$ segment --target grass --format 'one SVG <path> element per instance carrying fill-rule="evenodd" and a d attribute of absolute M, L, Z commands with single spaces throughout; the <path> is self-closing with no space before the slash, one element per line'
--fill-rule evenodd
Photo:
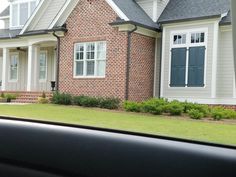
<path fill-rule="evenodd" d="M 161 135 L 204 141 L 219 143 L 223 144 L 236 145 L 236 124 L 232 124 L 213 122 L 207 122 L 181 119 L 177 118 L 172 118 L 161 116 L 155 116 L 138 114 L 121 112 L 99 110 L 97 109 L 91 109 L 76 107 L 67 106 L 51 105 L 42 105 L 0 105 L 0 115 L 14 116 L 27 118 L 44 120 L 58 122 L 62 122 L 90 126 L 123 130 Z"/>

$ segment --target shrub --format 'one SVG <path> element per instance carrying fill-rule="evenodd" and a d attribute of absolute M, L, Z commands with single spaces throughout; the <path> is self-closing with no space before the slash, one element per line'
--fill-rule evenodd
<path fill-rule="evenodd" d="M 52 103 L 56 104 L 67 105 L 71 105 L 72 103 L 72 96 L 70 94 L 55 92 L 53 95 L 52 99 Z"/>
<path fill-rule="evenodd" d="M 203 113 L 196 109 L 192 109 L 188 111 L 188 116 L 189 114 L 190 118 L 195 119 L 200 119 L 204 117 L 204 113 Z"/>
<path fill-rule="evenodd" d="M 5 98 L 5 96 L 3 92 L 2 92 L 0 97 L 3 98 Z"/>
<path fill-rule="evenodd" d="M 163 114 L 161 113 L 165 112 L 165 109 L 168 102 L 166 101 L 168 100 L 162 99 L 154 99 L 156 98 L 148 100 L 144 102 L 143 101 L 142 107 L 142 111 L 144 112 L 153 114 L 158 115 Z"/>
<path fill-rule="evenodd" d="M 83 96 L 80 96 L 74 97 L 74 104 L 85 107 L 99 107 L 100 103 L 100 99 L 98 98 L 86 96 L 81 95 Z"/>
<path fill-rule="evenodd" d="M 117 98 L 100 98 L 99 103 L 100 101 L 99 106 L 100 108 L 111 109 L 118 109 L 120 105 L 120 100 Z"/>
<path fill-rule="evenodd" d="M 123 104 L 123 108 L 125 111 L 132 112 L 141 112 L 141 103 L 134 102 L 130 101 L 125 101 Z"/>
<path fill-rule="evenodd" d="M 44 91 L 42 94 L 42 98 L 46 98 L 46 95 Z"/>
<path fill-rule="evenodd" d="M 228 119 L 236 119 L 236 111 L 230 109 L 226 109 L 225 112 L 225 118 Z"/>
<path fill-rule="evenodd" d="M 215 121 L 216 120 L 220 120 L 226 118 L 225 113 L 225 111 L 223 107 L 216 107 L 212 109 L 212 113 L 211 114 Z"/>
<path fill-rule="evenodd" d="M 167 105 L 166 110 L 167 108 L 167 112 L 168 112 L 172 115 L 181 115 L 184 111 L 184 107 L 182 103 L 178 101 L 175 100 L 173 101 Z"/>
<path fill-rule="evenodd" d="M 188 113 L 190 110 L 195 109 L 193 110 L 197 110 L 205 115 L 203 116 L 206 117 L 210 115 L 210 107 L 208 105 L 204 105 L 193 103 L 192 103 L 185 102 L 181 104 L 184 106 L 184 113 Z"/>
<path fill-rule="evenodd" d="M 49 103 L 49 100 L 47 98 L 39 97 L 38 99 L 38 103 L 41 104 L 45 104 Z"/>
<path fill-rule="evenodd" d="M 7 100 L 7 102 L 11 102 L 11 100 L 15 100 L 17 98 L 17 94 L 12 94 L 9 93 L 5 94 L 4 98 L 8 99 Z"/>

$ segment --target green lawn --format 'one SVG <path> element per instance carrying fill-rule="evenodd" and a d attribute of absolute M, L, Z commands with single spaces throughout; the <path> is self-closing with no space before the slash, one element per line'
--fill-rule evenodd
<path fill-rule="evenodd" d="M 155 116 L 138 114 L 118 112 L 107 111 L 95 109 L 89 109 L 77 107 L 70 107 L 54 105 L 0 105 L 0 115 L 14 116 L 27 118 L 69 123 L 83 125 L 106 128 L 125 130 L 139 132 L 183 138 L 205 141 L 227 144 L 236 145 L 236 124 L 224 124 L 216 122 L 208 122 L 189 120 L 185 120 L 176 118 L 172 118 L 160 116 Z"/>

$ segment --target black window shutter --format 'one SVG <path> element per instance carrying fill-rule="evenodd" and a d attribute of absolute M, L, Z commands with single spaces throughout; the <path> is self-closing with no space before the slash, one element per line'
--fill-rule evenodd
<path fill-rule="evenodd" d="M 204 74 L 205 56 L 205 48 L 204 46 L 202 47 L 193 47 L 189 48 L 189 60 L 188 77 L 188 86 L 191 87 L 203 87 L 204 85 Z"/>
<path fill-rule="evenodd" d="M 173 48 L 171 53 L 171 81 L 170 86 L 173 87 L 185 87 L 186 68 L 186 56 L 187 48 Z"/>

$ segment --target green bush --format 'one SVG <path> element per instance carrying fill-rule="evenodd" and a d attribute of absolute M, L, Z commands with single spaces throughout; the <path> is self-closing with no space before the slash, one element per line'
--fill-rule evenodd
<path fill-rule="evenodd" d="M 72 96 L 70 94 L 55 92 L 53 95 L 52 99 L 52 103 L 56 104 L 65 105 L 71 105 L 72 103 Z"/>
<path fill-rule="evenodd" d="M 226 118 L 225 111 L 226 110 L 222 107 L 216 107 L 212 109 L 211 115 L 214 120 L 220 120 Z"/>
<path fill-rule="evenodd" d="M 120 100 L 117 98 L 100 98 L 99 103 L 100 101 L 99 106 L 100 108 L 111 109 L 118 109 L 120 105 Z"/>
<path fill-rule="evenodd" d="M 168 103 L 167 100 L 163 99 L 159 99 L 153 98 L 155 99 L 151 99 L 146 101 L 142 103 L 142 111 L 144 112 L 153 114 L 158 115 L 163 114 L 161 113 L 165 112 L 166 109 L 165 109 Z"/>
<path fill-rule="evenodd" d="M 179 115 L 183 115 L 182 114 L 184 111 L 184 107 L 182 103 L 178 101 L 174 100 L 175 101 L 170 102 L 166 107 L 167 112 L 171 114 L 171 115 L 175 115 L 175 116 Z"/>
<path fill-rule="evenodd" d="M 41 97 L 38 98 L 38 103 L 41 104 L 45 104 L 49 103 L 49 99 Z"/>
<path fill-rule="evenodd" d="M 142 107 L 141 103 L 134 102 L 130 101 L 125 101 L 123 104 L 123 109 L 128 112 L 141 112 L 141 107 Z"/>
<path fill-rule="evenodd" d="M 185 102 L 181 104 L 184 106 L 184 113 L 188 113 L 190 110 L 195 109 L 193 110 L 197 110 L 205 115 L 203 116 L 206 117 L 210 115 L 210 107 L 207 105 L 203 105 L 195 103 L 191 103 Z"/>
<path fill-rule="evenodd" d="M 85 96 L 81 95 L 83 96 L 74 97 L 74 104 L 85 107 L 99 107 L 100 103 L 100 98 L 91 97 L 87 96 Z"/>
<path fill-rule="evenodd" d="M 226 109 L 225 112 L 225 118 L 228 119 L 236 119 L 236 111 L 230 109 Z"/>
<path fill-rule="evenodd" d="M 4 98 L 8 99 L 7 100 L 7 102 L 11 102 L 11 100 L 15 100 L 16 99 L 18 95 L 16 94 L 12 94 L 8 93 L 6 94 L 5 94 Z"/>
<path fill-rule="evenodd" d="M 188 111 L 188 116 L 189 114 L 190 118 L 195 119 L 202 119 L 204 117 L 204 113 L 203 113 L 200 111 L 196 109 L 192 109 Z"/>

